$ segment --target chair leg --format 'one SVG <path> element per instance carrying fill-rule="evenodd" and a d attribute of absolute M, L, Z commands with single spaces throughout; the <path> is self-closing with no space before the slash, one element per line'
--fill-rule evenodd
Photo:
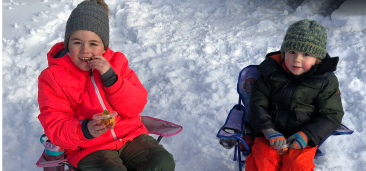
<path fill-rule="evenodd" d="M 66 165 L 74 171 L 80 171 L 78 169 L 69 163 L 70 162 L 64 161 L 66 162 L 62 162 L 58 164 L 65 165 Z"/>
<path fill-rule="evenodd" d="M 235 144 L 234 153 L 234 159 L 232 160 L 236 161 L 237 151 L 238 146 L 236 145 Z"/>
<path fill-rule="evenodd" d="M 239 171 L 242 171 L 242 165 L 241 160 L 240 149 L 238 152 L 238 159 L 239 167 Z"/>
<path fill-rule="evenodd" d="M 163 137 L 163 136 L 160 135 L 157 140 L 158 143 L 160 143 L 160 142 Z"/>
<path fill-rule="evenodd" d="M 242 167 L 241 158 L 241 154 L 239 146 L 237 152 L 238 151 L 237 153 L 238 157 L 239 168 L 239 171 L 242 171 Z M 240 143 L 240 142 L 238 139 L 238 144 L 241 144 Z M 240 145 L 236 145 L 238 146 Z"/>

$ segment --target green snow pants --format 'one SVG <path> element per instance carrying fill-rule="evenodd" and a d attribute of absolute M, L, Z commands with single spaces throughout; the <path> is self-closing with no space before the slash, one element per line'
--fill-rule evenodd
<path fill-rule="evenodd" d="M 78 165 L 78 169 L 81 171 L 174 171 L 175 167 L 175 163 L 172 155 L 161 145 L 152 137 L 145 134 L 143 134 L 128 142 L 118 151 L 110 150 L 102 150 L 96 151 L 88 155 L 81 160 Z"/>

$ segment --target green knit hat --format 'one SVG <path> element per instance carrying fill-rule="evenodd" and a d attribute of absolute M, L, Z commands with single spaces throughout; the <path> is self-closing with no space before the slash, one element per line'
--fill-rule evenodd
<path fill-rule="evenodd" d="M 285 52 L 292 50 L 310 54 L 310 55 L 315 57 L 321 60 L 325 58 L 326 55 L 327 33 L 325 28 L 317 22 L 313 20 L 303 19 L 305 20 L 298 21 L 292 24 L 288 29 L 283 42 L 280 50 L 283 59 Z"/>

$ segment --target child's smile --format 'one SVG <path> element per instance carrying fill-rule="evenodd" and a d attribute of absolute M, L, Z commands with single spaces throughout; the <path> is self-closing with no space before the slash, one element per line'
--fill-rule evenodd
<path fill-rule="evenodd" d="M 93 59 L 91 58 L 93 57 L 87 58 L 89 57 L 79 57 L 79 59 L 85 62 L 87 62 Z"/>
<path fill-rule="evenodd" d="M 302 67 L 298 66 L 293 66 L 294 69 L 302 69 Z"/>

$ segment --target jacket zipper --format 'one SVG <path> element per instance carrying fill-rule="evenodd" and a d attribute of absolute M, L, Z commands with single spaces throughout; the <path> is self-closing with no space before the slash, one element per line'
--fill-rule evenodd
<path fill-rule="evenodd" d="M 102 99 L 99 91 L 94 79 L 93 72 L 93 68 L 90 72 L 91 80 L 96 93 L 100 103 L 103 109 L 103 110 L 107 110 L 107 108 L 106 108 Z M 112 127 L 111 132 L 114 138 L 114 140 L 117 140 L 116 133 L 115 135 L 114 128 L 113 129 Z"/>
<path fill-rule="evenodd" d="M 296 87 L 297 86 L 291 88 L 291 90 L 290 95 L 288 99 L 287 105 L 289 105 L 287 109 L 288 110 L 287 113 L 288 111 L 285 124 L 286 128 L 287 127 L 289 120 L 291 112 L 291 101 L 293 97 L 294 92 L 296 88 Z"/>
<path fill-rule="evenodd" d="M 290 81 L 288 81 L 282 89 L 279 97 L 281 98 L 282 95 L 285 88 L 288 84 Z M 277 111 L 275 121 L 275 125 L 276 127 L 277 119 L 280 111 L 278 108 Z M 278 104 L 279 107 L 281 104 Z M 278 101 L 281 102 L 281 100 Z"/>

